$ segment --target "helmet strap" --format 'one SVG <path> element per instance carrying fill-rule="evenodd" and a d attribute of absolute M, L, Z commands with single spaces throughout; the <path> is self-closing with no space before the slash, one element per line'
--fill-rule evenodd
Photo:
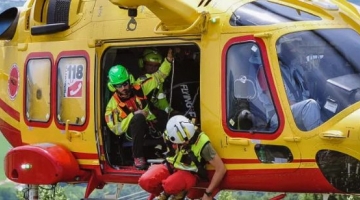
<path fill-rule="evenodd" d="M 190 140 L 188 144 L 190 145 L 195 144 L 195 143 L 197 140 L 200 134 L 200 132 L 199 131 L 195 131 L 194 135 L 193 136 Z"/>

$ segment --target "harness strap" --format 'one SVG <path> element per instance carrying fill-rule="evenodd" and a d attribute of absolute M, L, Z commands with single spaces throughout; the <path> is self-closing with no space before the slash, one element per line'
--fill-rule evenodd
<path fill-rule="evenodd" d="M 164 158 L 164 162 L 170 174 L 173 174 L 174 172 L 174 171 L 169 162 L 165 159 Z"/>
<path fill-rule="evenodd" d="M 198 170 L 198 172 L 197 173 L 200 178 L 204 180 L 209 181 L 207 174 L 207 172 L 205 168 L 204 167 L 204 162 L 202 165 L 201 161 L 200 163 L 194 154 L 193 151 L 189 151 L 188 154 L 193 162 L 194 162 Z"/>
<path fill-rule="evenodd" d="M 122 114 L 121 118 L 124 118 L 132 112 L 130 110 L 124 102 L 123 103 L 115 92 L 114 95 L 113 95 L 117 103 L 121 110 L 121 112 L 122 110 L 125 114 L 126 115 Z"/>
<path fill-rule="evenodd" d="M 134 91 L 134 93 L 138 100 L 139 98 L 141 105 L 136 105 L 141 109 L 142 109 L 146 107 L 147 105 L 147 98 L 144 94 L 142 90 L 141 85 L 133 85 Z"/>
<path fill-rule="evenodd" d="M 135 96 L 131 98 L 134 98 L 135 105 L 131 105 L 132 109 L 130 109 L 127 103 L 122 101 L 116 93 L 113 95 L 120 109 L 120 111 L 124 111 L 121 113 L 121 117 L 122 119 L 129 115 L 132 111 L 136 111 L 136 110 L 145 108 L 147 104 L 147 99 L 142 90 L 140 85 L 135 85 L 133 86 L 134 90 L 133 89 Z M 139 105 L 138 101 L 139 99 L 140 103 Z M 134 107 L 136 108 L 133 108 Z"/>
<path fill-rule="evenodd" d="M 207 174 L 207 172 L 205 168 L 205 162 L 201 158 L 202 162 L 199 161 L 192 150 L 190 150 L 189 149 L 188 154 L 192 162 L 194 162 L 198 170 L 198 172 L 197 173 L 200 178 L 204 180 L 209 181 Z M 194 144 L 198 141 L 201 131 L 197 130 L 198 131 L 195 131 L 194 135 L 190 140 L 188 145 L 190 146 Z M 206 144 L 202 147 L 203 148 Z M 202 150 L 201 148 L 201 150 L 200 153 Z"/>

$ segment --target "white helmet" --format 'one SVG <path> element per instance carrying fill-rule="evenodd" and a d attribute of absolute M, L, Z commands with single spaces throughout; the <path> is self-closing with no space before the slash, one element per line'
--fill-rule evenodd
<path fill-rule="evenodd" d="M 190 140 L 193 136 L 195 132 L 195 127 L 193 123 L 187 118 L 184 116 L 180 115 L 176 115 L 172 117 L 171 117 L 167 123 L 166 128 L 168 138 L 172 143 L 181 144 L 185 142 Z"/>

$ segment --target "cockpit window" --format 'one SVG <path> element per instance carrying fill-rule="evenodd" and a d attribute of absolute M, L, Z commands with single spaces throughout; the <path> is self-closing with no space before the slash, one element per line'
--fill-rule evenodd
<path fill-rule="evenodd" d="M 276 44 L 279 63 L 285 89 L 294 119 L 299 129 L 305 131 L 312 130 L 338 113 L 357 102 L 360 101 L 360 58 L 357 53 L 360 52 L 360 35 L 354 31 L 349 29 L 322 29 L 324 30 L 304 31 L 288 34 L 280 37 Z"/>
<path fill-rule="evenodd" d="M 244 5 L 236 9 L 233 13 L 230 19 L 230 25 L 235 26 L 250 26 L 265 25 L 269 25 L 279 23 L 297 21 L 308 21 L 321 20 L 321 18 L 317 16 L 311 14 L 302 10 L 297 9 L 267 1 L 255 1 Z"/>
<path fill-rule="evenodd" d="M 227 125 L 232 131 L 239 132 L 249 132 L 274 133 L 278 126 L 279 125 L 271 122 L 279 120 L 272 100 L 271 94 L 265 74 L 262 57 L 261 56 L 259 46 L 253 42 L 243 42 L 245 43 L 234 44 L 228 49 L 226 61 L 227 71 L 226 77 L 227 77 Z"/>

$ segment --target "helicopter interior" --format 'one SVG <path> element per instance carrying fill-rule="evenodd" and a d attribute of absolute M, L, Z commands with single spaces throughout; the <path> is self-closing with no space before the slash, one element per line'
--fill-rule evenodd
<path fill-rule="evenodd" d="M 290 44 L 294 47 L 292 51 L 285 50 L 284 53 L 289 54 L 293 51 L 296 52 L 296 58 L 292 62 L 293 65 L 302 66 L 304 81 L 309 92 L 310 98 L 316 100 L 321 108 L 321 116 L 323 123 L 341 111 L 359 101 L 360 76 L 359 75 L 360 69 L 359 64 L 359 57 L 353 53 L 357 51 L 359 45 L 351 45 L 349 43 L 358 44 L 359 35 L 353 31 L 348 29 L 329 30 L 325 30 L 309 31 L 305 31 L 287 34 L 280 38 L 277 45 L 284 43 Z M 346 37 L 337 38 L 333 32 L 342 32 Z M 349 45 L 352 49 L 347 48 Z"/>
<path fill-rule="evenodd" d="M 102 104 L 101 113 L 105 113 L 107 103 L 113 94 L 107 87 L 108 79 L 108 71 L 112 66 L 120 64 L 127 68 L 130 73 L 134 76 L 135 80 L 145 73 L 139 66 L 145 50 L 148 49 L 156 50 L 164 59 L 170 47 L 173 50 L 174 62 L 170 73 L 164 82 L 164 92 L 169 103 L 173 109 L 186 116 L 191 119 L 196 119 L 197 123 L 200 119 L 200 108 L 199 104 L 200 100 L 199 86 L 200 72 L 200 50 L 196 45 L 192 44 L 187 45 L 169 46 L 127 47 L 112 47 L 106 50 L 102 58 L 101 81 L 102 85 L 101 106 Z M 125 167 L 133 165 L 132 150 L 132 141 L 123 134 L 120 136 L 115 135 L 106 125 L 105 119 L 102 119 L 102 127 L 104 145 L 104 149 L 109 166 L 118 166 Z M 162 135 L 163 130 L 155 132 L 149 126 L 149 133 L 145 136 L 144 148 L 145 156 L 148 162 L 155 162 L 161 160 L 165 151 Z M 162 147 L 160 149 L 159 143 Z"/>

